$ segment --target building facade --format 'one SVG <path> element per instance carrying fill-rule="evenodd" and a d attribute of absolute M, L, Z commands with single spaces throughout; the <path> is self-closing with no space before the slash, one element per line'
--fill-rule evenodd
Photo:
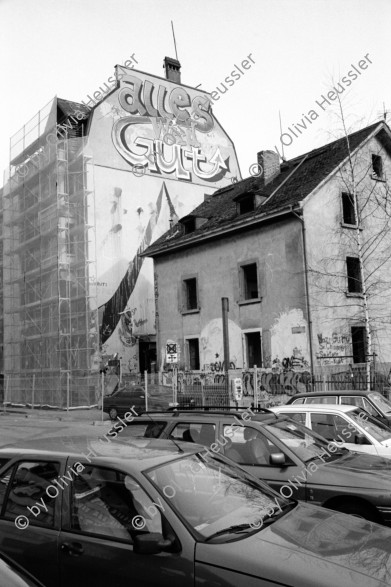
<path fill-rule="evenodd" d="M 166 78 L 156 77 L 125 66 L 117 66 L 107 92 L 95 92 L 87 104 L 79 104 L 55 98 L 11 139 L 9 168 L 3 192 L 3 244 L 4 370 L 8 388 L 8 400 L 54 405 L 89 405 L 95 401 L 99 371 L 113 360 L 119 362 L 122 375 L 151 369 L 156 359 L 155 311 L 152 260 L 139 256 L 147 246 L 167 231 L 171 224 L 190 211 L 218 188 L 230 184 L 232 177 L 241 178 L 233 144 L 212 113 L 207 93 L 180 84 L 180 62 L 165 58 Z"/>
<path fill-rule="evenodd" d="M 179 354 L 177 366 L 181 369 L 224 371 L 221 298 L 229 299 L 229 327 L 230 369 L 247 369 L 255 366 L 278 373 L 283 371 L 349 373 L 352 367 L 367 362 L 388 365 L 391 361 L 391 316 L 390 207 L 388 178 L 391 174 L 390 130 L 383 121 L 280 165 L 277 153 L 262 151 L 257 155 L 264 174 L 219 190 L 150 247 L 145 253 L 154 259 L 160 357 L 159 368 L 163 371 L 170 367 L 166 359 L 166 345 L 176 343 Z"/>

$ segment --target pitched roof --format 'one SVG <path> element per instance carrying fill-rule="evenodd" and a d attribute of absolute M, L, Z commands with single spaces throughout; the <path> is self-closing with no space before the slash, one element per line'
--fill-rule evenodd
<path fill-rule="evenodd" d="M 348 154 L 346 136 L 283 163 L 279 175 L 264 187 L 263 182 L 263 177 L 249 177 L 237 183 L 220 189 L 186 216 L 182 221 L 193 217 L 207 219 L 203 224 L 186 235 L 184 225 L 180 223 L 176 224 L 157 240 L 144 252 L 143 256 L 153 256 L 169 252 L 172 248 L 196 245 L 200 239 L 217 236 L 229 229 L 242 228 L 284 210 L 290 210 L 307 196 L 343 162 Z M 261 196 L 267 197 L 254 211 L 238 215 L 235 198 L 242 194 L 255 192 Z M 385 129 L 389 130 L 385 122 L 381 121 L 348 135 L 351 153 L 373 133 Z"/>

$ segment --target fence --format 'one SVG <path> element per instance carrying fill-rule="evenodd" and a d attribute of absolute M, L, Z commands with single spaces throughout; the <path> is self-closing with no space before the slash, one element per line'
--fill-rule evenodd
<path fill-rule="evenodd" d="M 173 371 L 162 373 L 161 378 L 163 385 L 171 386 L 173 391 L 173 401 L 182 406 L 221 406 L 234 405 L 267 407 L 285 403 L 293 394 L 305 392 L 340 390 L 363 390 L 367 388 L 365 363 L 356 365 L 318 367 L 314 369 L 314 377 L 309 370 L 279 369 L 231 369 L 228 373 L 228 382 L 224 373 L 197 371 Z M 371 389 L 378 391 L 387 397 L 391 391 L 391 363 L 377 363 L 371 370 Z M 240 380 L 240 386 L 241 392 L 239 396 L 234 395 L 234 380 Z"/>

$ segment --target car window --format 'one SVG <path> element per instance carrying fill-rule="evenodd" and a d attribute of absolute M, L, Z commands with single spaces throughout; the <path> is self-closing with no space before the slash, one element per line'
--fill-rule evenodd
<path fill-rule="evenodd" d="M 354 429 L 352 424 L 350 424 L 351 431 L 349 436 L 348 431 L 349 424 L 347 420 L 340 416 L 335 414 L 327 414 L 311 413 L 312 429 L 320 435 L 330 441 L 335 440 L 339 442 L 354 442 L 354 435 L 356 434 L 360 434 L 358 430 Z M 364 436 L 361 444 L 371 444 L 370 440 Z M 352 436 L 353 438 L 349 440 Z"/>
<path fill-rule="evenodd" d="M 169 438 L 173 438 L 177 440 L 185 440 L 183 441 L 198 443 L 208 447 L 215 442 L 215 425 L 213 424 L 196 423 L 184 422 L 180 422 L 174 427 L 169 436 Z"/>
<path fill-rule="evenodd" d="M 136 534 L 153 532 L 162 533 L 161 516 L 157 508 L 141 486 L 130 475 L 106 468 L 87 466 L 72 483 L 71 492 L 71 528 L 76 531 L 132 542 Z"/>
<path fill-rule="evenodd" d="M 384 413 L 389 414 L 391 413 L 391 402 L 379 393 L 370 393 L 368 397 L 369 397 L 372 402 Z"/>
<path fill-rule="evenodd" d="M 367 412 L 372 416 L 376 418 L 381 417 L 382 417 L 382 414 L 365 398 L 363 398 L 363 407 L 365 410 Z"/>
<path fill-rule="evenodd" d="M 349 414 L 352 420 L 360 424 L 362 428 L 372 436 L 379 442 L 386 441 L 391 439 L 391 432 L 388 426 L 383 424 L 369 415 L 368 415 L 358 408 Z"/>
<path fill-rule="evenodd" d="M 223 434 L 225 438 L 231 439 L 225 446 L 224 452 L 227 457 L 239 464 L 244 465 L 270 465 L 270 455 L 273 453 L 280 453 L 282 450 L 275 446 L 268 438 L 255 428 L 230 425 L 224 425 Z"/>
<path fill-rule="evenodd" d="M 4 465 L 5 467 L 6 463 L 11 459 L 9 458 L 0 458 L 0 470 Z"/>
<path fill-rule="evenodd" d="M 305 398 L 299 398 L 289 403 L 296 404 L 304 404 L 305 402 Z"/>
<path fill-rule="evenodd" d="M 320 404 L 337 404 L 337 396 L 319 396 L 315 397 L 307 397 L 306 399 L 306 403 L 309 404 L 315 404 L 313 403 Z"/>
<path fill-rule="evenodd" d="M 289 412 L 285 413 L 284 412 L 280 412 L 279 415 L 288 417 L 294 421 L 299 423 L 303 425 L 305 425 L 306 418 L 306 414 L 304 413 L 293 413 Z"/>
<path fill-rule="evenodd" d="M 118 435 L 122 438 L 128 437 L 137 438 L 159 438 L 161 434 L 166 426 L 167 422 L 155 421 L 139 422 L 136 420 L 129 423 Z"/>
<path fill-rule="evenodd" d="M 362 396 L 340 396 L 340 403 L 344 405 L 355 405 L 360 407 L 364 407 L 364 403 L 363 398 Z"/>
<path fill-rule="evenodd" d="M 36 462 L 26 461 L 16 465 L 6 471 L 0 480 L 0 501 L 2 505 L 1 515 L 7 519 L 14 519 L 21 517 L 31 523 L 48 527 L 53 527 L 54 521 L 55 499 L 59 496 L 59 491 L 54 483 L 60 475 L 60 464 L 55 462 L 35 461 Z"/>

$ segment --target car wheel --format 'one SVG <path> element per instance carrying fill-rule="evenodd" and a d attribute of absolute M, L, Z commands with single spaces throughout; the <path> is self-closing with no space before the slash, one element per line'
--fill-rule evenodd
<path fill-rule="evenodd" d="M 379 518 L 375 512 L 371 510 L 371 508 L 365 505 L 357 504 L 342 503 L 340 504 L 325 506 L 336 511 L 347 514 L 367 520 L 373 522 L 379 523 Z"/>
<path fill-rule="evenodd" d="M 111 420 L 114 420 L 113 421 L 117 419 L 118 415 L 117 409 L 113 408 L 110 408 L 109 413 L 109 417 L 110 415 Z"/>

